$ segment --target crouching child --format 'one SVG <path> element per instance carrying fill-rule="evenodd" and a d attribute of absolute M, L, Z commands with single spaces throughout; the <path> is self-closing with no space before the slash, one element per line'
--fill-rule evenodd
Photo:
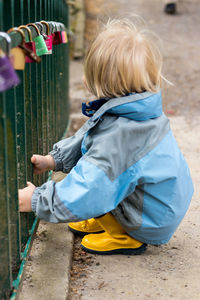
<path fill-rule="evenodd" d="M 83 103 L 83 113 L 89 117 L 88 121 L 78 130 L 74 136 L 62 140 L 55 144 L 52 151 L 47 156 L 33 155 L 31 159 L 36 173 L 41 173 L 47 170 L 61 171 L 69 174 L 63 180 L 57 183 L 51 180 L 37 188 L 29 182 L 27 187 L 19 191 L 19 203 L 20 211 L 32 211 L 41 219 L 52 223 L 67 222 L 71 231 L 82 236 L 82 248 L 90 253 L 105 254 L 140 254 L 144 252 L 148 244 L 159 245 L 168 242 L 174 233 L 188 209 L 193 193 L 193 187 L 188 166 L 178 146 L 170 128 L 169 120 L 162 111 L 161 81 L 162 57 L 156 44 L 152 40 L 152 34 L 146 30 L 125 19 L 113 19 L 106 24 L 90 46 L 85 56 L 84 69 L 84 83 L 97 100 Z"/>

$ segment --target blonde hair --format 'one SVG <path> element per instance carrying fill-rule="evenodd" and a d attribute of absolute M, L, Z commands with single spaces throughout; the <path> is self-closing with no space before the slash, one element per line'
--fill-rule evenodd
<path fill-rule="evenodd" d="M 148 91 L 157 93 L 161 86 L 161 79 L 162 57 L 158 46 L 154 41 L 155 35 L 149 31 L 136 25 L 127 19 L 114 19 L 108 21 L 91 44 L 86 54 L 84 64 L 84 73 L 86 84 L 90 92 L 99 98 L 106 97 L 110 98 L 125 95 L 128 93 Z"/>

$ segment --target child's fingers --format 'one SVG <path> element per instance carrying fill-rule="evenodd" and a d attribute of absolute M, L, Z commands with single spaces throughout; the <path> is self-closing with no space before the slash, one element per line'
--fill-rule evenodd
<path fill-rule="evenodd" d="M 27 182 L 27 187 L 34 186 L 31 182 Z"/>
<path fill-rule="evenodd" d="M 42 158 L 44 157 L 42 156 L 37 154 L 33 154 L 31 158 L 31 162 L 35 164 L 36 164 L 40 163 Z"/>
<path fill-rule="evenodd" d="M 37 166 L 41 168 L 41 167 L 44 163 L 44 161 L 46 161 L 45 157 L 41 155 L 35 154 L 31 157 L 31 162 L 36 166 Z"/>
<path fill-rule="evenodd" d="M 37 160 L 35 155 L 34 154 L 31 158 L 31 162 L 34 163 L 36 163 L 36 159 Z"/>

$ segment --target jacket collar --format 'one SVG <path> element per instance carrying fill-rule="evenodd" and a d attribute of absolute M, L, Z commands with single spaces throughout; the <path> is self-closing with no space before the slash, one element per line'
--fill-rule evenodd
<path fill-rule="evenodd" d="M 158 93 L 154 93 L 148 92 L 131 94 L 127 96 L 117 98 L 107 99 L 102 99 L 90 102 L 95 103 L 95 107 L 91 114 L 92 116 L 90 121 L 94 121 L 100 118 L 103 114 L 107 113 L 139 121 L 147 120 L 161 116 L 162 112 L 162 100 L 161 91 Z"/>

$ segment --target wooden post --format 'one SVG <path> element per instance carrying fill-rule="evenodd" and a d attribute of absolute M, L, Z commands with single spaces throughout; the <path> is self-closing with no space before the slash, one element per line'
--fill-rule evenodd
<path fill-rule="evenodd" d="M 97 31 L 98 25 L 98 18 L 103 14 L 103 10 L 105 2 L 104 0 L 85 0 L 85 11 L 86 15 L 85 30 L 85 42 L 86 46 L 94 39 Z"/>

